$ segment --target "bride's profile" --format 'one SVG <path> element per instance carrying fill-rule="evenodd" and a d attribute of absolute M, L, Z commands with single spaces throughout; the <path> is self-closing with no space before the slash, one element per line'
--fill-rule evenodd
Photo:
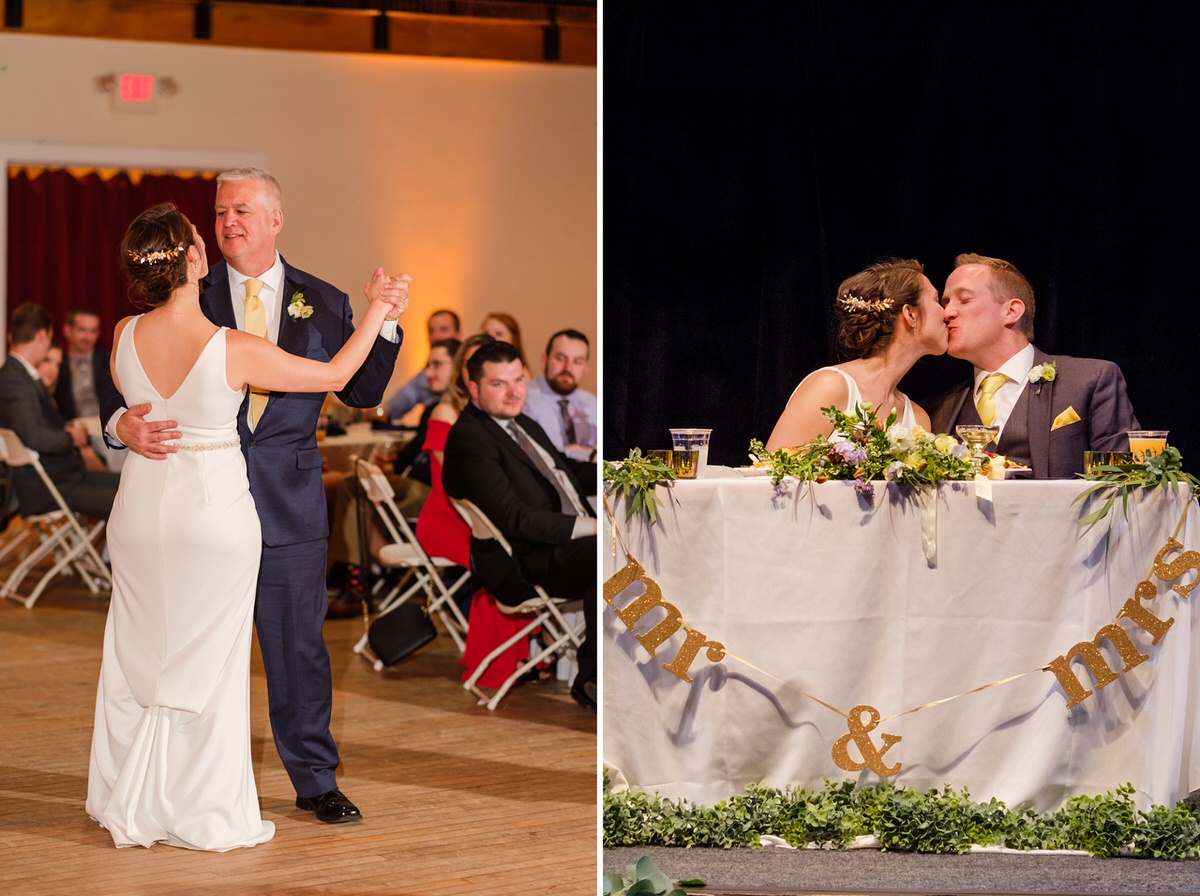
<path fill-rule="evenodd" d="M 364 289 L 371 304 L 357 329 L 327 364 L 293 355 L 256 336 L 212 324 L 201 312 L 199 283 L 208 269 L 203 240 L 177 207 L 166 203 L 143 212 L 128 228 L 119 251 L 134 304 L 150 310 L 117 323 L 111 365 L 115 385 L 134 404 L 151 402 L 155 416 L 177 420 L 182 437 L 164 461 L 133 454 L 125 462 L 107 533 L 114 583 L 105 629 L 88 778 L 87 813 L 109 832 L 117 847 L 166 843 L 182 847 L 221 851 L 263 843 L 274 835 L 274 824 L 261 817 L 250 756 L 249 665 L 256 583 L 262 542 L 236 423 L 249 381 L 257 388 L 315 392 L 340 389 L 364 361 L 388 312 L 408 303 L 402 283 L 378 270 Z"/>
<path fill-rule="evenodd" d="M 899 382 L 919 358 L 929 354 L 943 354 L 947 347 L 947 334 L 937 292 L 918 260 L 892 259 L 876 263 L 841 282 L 835 299 L 836 345 L 843 362 L 813 371 L 797 385 L 766 443 L 767 450 L 800 446 L 819 435 L 830 436 L 834 427 L 820 411 L 829 405 L 852 413 L 859 403 L 869 403 L 881 421 L 895 408 L 899 424 L 929 428 L 929 415 L 899 390 Z"/>

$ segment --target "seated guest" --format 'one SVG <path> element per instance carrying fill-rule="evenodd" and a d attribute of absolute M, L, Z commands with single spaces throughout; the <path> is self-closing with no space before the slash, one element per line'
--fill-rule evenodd
<path fill-rule="evenodd" d="M 523 365 L 527 367 L 521 339 L 520 328 L 515 318 L 506 312 L 492 312 L 485 317 L 479 329 L 497 341 L 509 343 L 516 348 Z"/>
<path fill-rule="evenodd" d="M 326 491 L 331 500 L 331 531 L 328 554 L 332 567 L 327 579 L 339 592 L 329 598 L 328 616 L 345 617 L 360 614 L 364 592 L 359 547 L 359 526 L 363 526 L 367 534 L 367 548 L 371 558 L 377 558 L 386 541 L 370 502 L 364 498 L 360 501 L 356 475 L 353 471 L 343 476 L 337 486 Z M 387 476 L 395 494 L 395 504 L 407 520 L 419 513 L 430 491 L 430 457 L 422 450 L 430 416 L 439 403 L 433 399 L 425 407 L 416 434 L 399 451 Z M 461 343 L 456 338 L 436 340 L 431 348 L 425 372 L 432 395 L 439 400 L 447 388 L 453 374 L 453 358 Z"/>
<path fill-rule="evenodd" d="M 0 369 L 0 426 L 12 429 L 27 447 L 38 452 L 41 464 L 69 507 L 76 512 L 105 519 L 109 516 L 119 481 L 119 473 L 87 470 L 79 449 L 88 443 L 87 428 L 81 424 L 69 426 L 50 396 L 38 373 L 37 366 L 45 357 L 51 343 L 51 315 L 36 303 L 26 303 L 15 309 L 9 329 L 10 352 L 6 363 Z M 13 471 L 21 514 L 26 515 L 44 513 L 59 509 L 56 502 L 36 472 L 27 465 Z"/>
<path fill-rule="evenodd" d="M 431 557 L 442 557 L 452 561 L 460 567 L 444 571 L 443 578 L 449 583 L 455 581 L 469 569 L 469 550 L 470 528 L 450 503 L 445 493 L 442 478 L 445 442 L 451 427 L 469 400 L 466 363 L 480 346 L 494 342 L 491 336 L 482 333 L 467 337 L 455 355 L 452 368 L 455 372 L 449 387 L 433 410 L 423 446 L 430 457 L 431 489 L 417 519 L 416 534 L 423 548 Z M 467 680 L 486 656 L 525 626 L 526 620 L 519 615 L 504 614 L 496 608 L 494 597 L 468 580 L 460 586 L 454 597 L 470 622 L 462 662 L 464 668 L 462 679 Z M 480 687 L 499 687 L 528 655 L 528 643 L 518 642 L 492 661 L 477 682 Z"/>
<path fill-rule="evenodd" d="M 56 385 L 59 379 L 63 356 L 62 347 L 52 343 L 44 359 L 36 365 L 40 377 L 49 392 L 54 396 Z"/>
<path fill-rule="evenodd" d="M 597 404 L 595 395 L 578 387 L 587 372 L 589 361 L 589 343 L 586 335 L 574 329 L 556 331 L 550 338 L 542 358 L 543 372 L 529 385 L 524 413 L 536 421 L 545 431 L 557 448 L 571 458 L 582 460 L 594 460 L 597 446 Z"/>
<path fill-rule="evenodd" d="M 882 422 L 894 408 L 899 423 L 909 427 L 917 424 L 929 429 L 929 416 L 897 388 L 901 380 L 918 359 L 929 354 L 939 355 L 945 352 L 947 336 L 936 291 L 917 260 L 889 260 L 876 263 L 840 284 L 834 304 L 837 348 L 844 362 L 812 372 L 795 389 L 765 446 L 769 450 L 800 446 L 819 435 L 829 436 L 834 428 L 820 410 L 831 405 L 852 413 L 860 402 L 870 403 Z"/>
<path fill-rule="evenodd" d="M 943 296 L 944 318 L 949 332 L 948 354 L 971 362 L 975 369 L 973 381 L 963 383 L 929 403 L 934 430 L 952 432 L 958 424 L 974 423 L 997 424 L 1000 428 L 997 452 L 1031 467 L 1035 478 L 1070 478 L 1083 471 L 1084 450 L 1128 451 L 1127 430 L 1139 428 L 1127 395 L 1124 377 L 1116 364 L 1103 360 L 1047 355 L 1032 345 L 1035 306 L 1034 293 L 1028 281 L 1010 262 L 974 254 L 958 255 Z"/>
<path fill-rule="evenodd" d="M 385 405 L 388 420 L 397 420 L 403 417 L 416 406 L 421 405 L 428 408 L 437 403 L 439 397 L 429 386 L 426 367 L 413 376 L 409 381 L 387 400 Z M 462 340 L 459 316 L 453 310 L 441 309 L 432 313 L 427 320 L 427 332 L 430 345 L 445 339 Z"/>
<path fill-rule="evenodd" d="M 52 391 L 57 405 L 66 420 L 93 418 L 99 424 L 100 408 L 98 394 L 103 384 L 110 383 L 109 353 L 98 346 L 101 324 L 100 316 L 96 311 L 85 308 L 74 308 L 68 315 L 62 330 L 66 346 L 57 382 Z M 110 449 L 106 444 L 97 425 L 90 439 L 90 448 L 83 452 L 90 469 L 111 469 L 119 471 L 126 452 Z"/>
<path fill-rule="evenodd" d="M 571 687 L 572 696 L 583 705 L 596 707 L 596 654 L 595 650 L 597 527 L 586 496 L 595 492 L 596 464 L 568 459 L 557 450 L 538 424 L 521 413 L 526 397 L 525 369 L 518 350 L 509 343 L 496 343 L 479 347 L 468 363 L 468 390 L 471 398 L 449 432 L 444 451 L 443 481 L 448 496 L 472 501 L 487 515 L 513 547 L 512 559 L 494 541 L 470 539 L 471 574 L 501 602 L 513 606 L 532 596 L 531 584 L 539 584 L 554 597 L 583 602 L 587 636 L 578 652 L 579 673 Z"/>
<path fill-rule="evenodd" d="M 470 528 L 450 503 L 445 493 L 442 477 L 445 444 L 449 431 L 470 399 L 466 383 L 466 363 L 480 346 L 494 342 L 492 337 L 482 333 L 468 337 L 454 355 L 452 366 L 452 378 L 448 387 L 437 404 L 433 406 L 422 447 L 430 455 L 431 488 L 417 518 L 416 535 L 428 554 L 449 559 L 464 568 L 469 568 L 469 548 Z"/>

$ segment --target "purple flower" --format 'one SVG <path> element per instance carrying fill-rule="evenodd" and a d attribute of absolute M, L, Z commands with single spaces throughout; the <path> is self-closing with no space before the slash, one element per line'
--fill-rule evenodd
<path fill-rule="evenodd" d="M 866 450 L 850 441 L 844 441 L 838 443 L 833 446 L 835 452 L 840 456 L 843 461 L 856 464 L 865 461 L 867 457 Z"/>
<path fill-rule="evenodd" d="M 857 493 L 866 498 L 873 498 L 874 494 L 874 483 L 868 480 L 856 479 L 854 488 Z"/>

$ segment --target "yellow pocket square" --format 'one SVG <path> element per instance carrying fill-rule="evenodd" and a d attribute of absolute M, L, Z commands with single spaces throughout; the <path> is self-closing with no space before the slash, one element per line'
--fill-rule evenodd
<path fill-rule="evenodd" d="M 1073 407 L 1069 407 L 1059 414 L 1054 420 L 1051 427 L 1051 432 L 1060 428 L 1080 421 L 1081 419 Z"/>

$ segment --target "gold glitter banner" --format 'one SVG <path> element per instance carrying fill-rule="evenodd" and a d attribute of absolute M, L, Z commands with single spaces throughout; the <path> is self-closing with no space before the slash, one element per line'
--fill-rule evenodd
<path fill-rule="evenodd" d="M 885 765 L 883 755 L 903 738 L 897 734 L 881 733 L 882 747 L 876 747 L 869 734 L 882 722 L 921 711 L 1040 672 L 1053 672 L 1062 688 L 1069 709 L 1095 692 L 1083 685 L 1072 669 L 1071 660 L 1078 660 L 1089 670 L 1098 690 L 1148 659 L 1119 621 L 1125 618 L 1151 637 L 1151 644 L 1156 646 L 1173 624 L 1175 618 L 1160 619 L 1142 605 L 1158 597 L 1158 588 L 1150 579 L 1151 574 L 1161 582 L 1173 582 L 1191 572 L 1197 573 L 1189 581 L 1169 586 L 1185 600 L 1200 581 L 1200 551 L 1186 550 L 1177 538 L 1190 510 L 1190 500 L 1185 506 L 1173 533 L 1152 560 L 1150 573 L 1137 585 L 1112 622 L 1102 626 L 1091 640 L 1081 641 L 1043 667 L 1004 677 L 885 717 L 870 704 L 858 704 L 847 713 L 733 653 L 684 622 L 681 611 L 663 596 L 661 586 L 646 574 L 645 568 L 630 554 L 606 495 L 603 506 L 612 526 L 612 552 L 615 557 L 618 544 L 626 557 L 626 564 L 604 582 L 603 599 L 651 656 L 682 627 L 686 637 L 671 661 L 661 666 L 683 681 L 691 683 L 690 669 L 703 647 L 710 662 L 733 659 L 847 719 L 848 731 L 836 740 L 830 752 L 836 765 L 850 772 L 868 768 L 882 777 L 894 776 L 902 764 Z M 1125 664 L 1119 672 L 1108 665 L 1099 646 L 1106 639 L 1115 649 Z M 645 590 L 622 607 L 615 605 L 618 594 L 638 582 Z M 852 740 L 862 760 L 852 759 L 848 751 Z M 651 622 L 638 631 L 635 626 L 648 616 Z M 1178 550 L 1179 556 L 1168 562 L 1165 556 Z"/>

